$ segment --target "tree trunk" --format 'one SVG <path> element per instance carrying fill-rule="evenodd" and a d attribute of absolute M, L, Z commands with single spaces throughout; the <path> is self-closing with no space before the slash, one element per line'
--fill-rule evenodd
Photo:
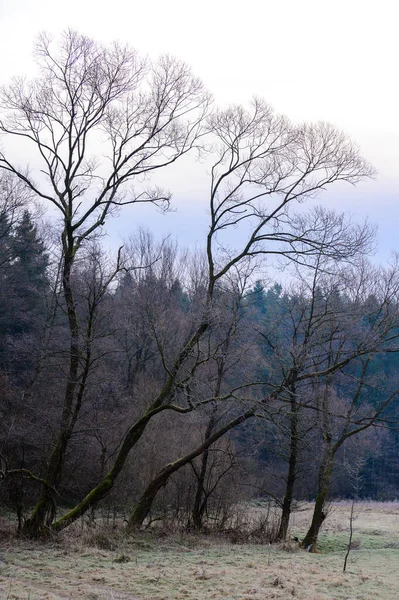
<path fill-rule="evenodd" d="M 335 453 L 329 453 L 325 460 L 321 464 L 319 472 L 319 478 L 318 489 L 311 524 L 309 529 L 305 537 L 302 542 L 302 547 L 307 549 L 310 551 L 314 551 L 317 541 L 319 532 L 323 522 L 327 516 L 325 510 L 326 501 L 328 496 L 329 488 L 334 461 Z"/>
<path fill-rule="evenodd" d="M 132 448 L 137 444 L 151 419 L 164 410 L 168 409 L 168 402 L 173 394 L 175 387 L 177 376 L 182 365 L 196 344 L 208 328 L 209 325 L 207 320 L 203 320 L 200 324 L 195 332 L 187 342 L 179 354 L 172 369 L 171 369 L 163 387 L 161 391 L 147 411 L 135 424 L 130 427 L 124 438 L 111 470 L 107 474 L 99 484 L 89 492 L 81 502 L 55 522 L 51 526 L 52 531 L 60 531 L 69 525 L 74 522 L 105 497 L 107 493 L 111 490 L 117 478 L 121 472 Z"/>
<path fill-rule="evenodd" d="M 197 486 L 192 513 L 192 523 L 195 530 L 199 531 L 202 527 L 203 517 L 206 507 L 206 503 L 204 496 L 205 489 L 204 489 L 209 457 L 209 446 L 202 452 L 200 471 L 197 478 Z M 204 438 L 205 443 L 211 436 L 216 418 L 217 406 L 214 405 L 206 430 Z"/>
<path fill-rule="evenodd" d="M 200 531 L 202 528 L 203 521 L 203 517 L 205 510 L 207 504 L 204 497 L 204 486 L 208 463 L 209 455 L 209 447 L 202 453 L 201 462 L 201 467 L 197 482 L 197 488 L 195 496 L 194 501 L 192 512 L 192 524 L 195 530 Z"/>
<path fill-rule="evenodd" d="M 203 516 L 206 510 L 209 493 L 207 495 L 205 488 L 205 481 L 209 458 L 209 445 L 202 454 L 201 466 L 199 474 L 195 471 L 197 478 L 197 486 L 192 513 L 192 521 L 194 529 L 198 531 L 202 529 L 203 520 Z M 220 395 L 225 367 L 225 356 L 228 350 L 230 343 L 230 336 L 228 336 L 224 347 L 225 355 L 218 361 L 217 370 L 217 375 L 214 393 L 215 398 Z M 205 433 L 204 443 L 211 437 L 213 429 L 216 423 L 217 405 L 216 403 L 212 406 L 212 410 Z M 231 325 L 230 332 L 231 334 Z"/>
<path fill-rule="evenodd" d="M 42 485 L 39 500 L 30 516 L 26 521 L 22 529 L 22 534 L 34 538 L 38 537 L 47 531 L 54 519 L 56 512 L 56 504 L 55 499 L 57 486 L 60 482 L 66 452 L 80 408 L 81 402 L 75 404 L 75 391 L 78 384 L 79 364 L 79 326 L 77 313 L 71 281 L 71 273 L 74 260 L 74 255 L 72 251 L 66 251 L 63 270 L 63 290 L 66 303 L 70 334 L 70 352 L 69 367 L 59 433 L 57 440 L 49 457 L 43 479 L 46 483 Z M 83 391 L 81 387 L 80 401 L 82 401 Z"/>
<path fill-rule="evenodd" d="M 204 442 L 190 453 L 174 462 L 165 466 L 147 487 L 132 514 L 128 523 L 128 530 L 133 531 L 140 528 L 148 515 L 158 492 L 167 482 L 170 476 L 208 449 L 213 443 L 227 432 L 250 418 L 254 416 L 254 411 L 250 410 L 231 421 L 208 437 Z"/>
<path fill-rule="evenodd" d="M 290 448 L 289 465 L 285 493 L 283 501 L 281 518 L 280 519 L 279 530 L 277 536 L 277 541 L 284 541 L 287 536 L 292 504 L 295 483 L 296 481 L 298 453 L 298 417 L 299 409 L 296 401 L 295 388 L 293 388 L 290 392 L 291 413 L 290 414 Z"/>

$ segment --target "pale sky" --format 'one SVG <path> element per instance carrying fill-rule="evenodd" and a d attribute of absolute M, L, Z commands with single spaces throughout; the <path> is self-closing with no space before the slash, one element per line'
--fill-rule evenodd
<path fill-rule="evenodd" d="M 219 104 L 244 103 L 254 94 L 265 98 L 278 111 L 297 121 L 327 120 L 347 132 L 356 140 L 363 154 L 378 170 L 378 179 L 355 188 L 341 187 L 323 196 L 322 201 L 338 210 L 348 209 L 358 219 L 367 216 L 379 226 L 380 257 L 385 259 L 390 248 L 399 250 L 397 231 L 399 224 L 399 81 L 398 76 L 399 38 L 398 34 L 399 10 L 395 1 L 341 0 L 239 0 L 204 0 L 200 2 L 177 0 L 112 0 L 70 0 L 63 2 L 44 0 L 0 0 L 0 52 L 3 59 L 0 80 L 3 84 L 13 75 L 29 75 L 32 71 L 31 51 L 35 36 L 43 29 L 56 34 L 68 26 L 105 42 L 115 39 L 128 42 L 142 53 L 153 57 L 166 52 L 185 60 L 203 80 Z M 167 184 L 174 192 L 176 212 L 166 216 L 159 215 L 152 209 L 132 208 L 110 228 L 114 235 L 122 235 L 139 224 L 155 229 L 158 235 L 172 233 L 184 244 L 197 242 L 206 227 L 206 216 L 200 199 L 205 192 L 204 181 L 196 171 L 185 181 L 177 170 L 167 175 Z"/>

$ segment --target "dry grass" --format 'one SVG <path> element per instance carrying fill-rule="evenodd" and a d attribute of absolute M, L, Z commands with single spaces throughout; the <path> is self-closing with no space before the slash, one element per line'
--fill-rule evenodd
<path fill-rule="evenodd" d="M 219 539 L 186 535 L 178 535 L 159 538 L 149 534 L 130 539 L 121 532 L 91 530 L 78 533 L 68 532 L 56 540 L 43 544 L 14 539 L 10 534 L 10 526 L 5 520 L 0 525 L 0 530 L 4 533 L 0 546 L 0 600 L 81 600 L 203 600 L 207 599 L 228 600 L 266 600 L 273 599 L 324 600 L 328 599 L 393 600 L 399 597 L 399 573 L 396 568 L 399 560 L 399 503 L 362 503 L 359 507 L 359 515 L 355 523 L 355 539 L 357 549 L 351 552 L 347 573 L 342 573 L 343 558 L 348 526 L 349 504 L 339 503 L 334 505 L 320 538 L 320 554 L 309 554 L 291 544 L 276 546 L 230 544 Z M 292 535 L 302 535 L 309 521 L 311 506 L 306 506 L 293 517 Z"/>

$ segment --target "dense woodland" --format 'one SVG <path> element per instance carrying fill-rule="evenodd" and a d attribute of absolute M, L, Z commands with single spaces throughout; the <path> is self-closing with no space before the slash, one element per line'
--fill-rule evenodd
<path fill-rule="evenodd" d="M 291 514 L 300 499 L 317 500 L 304 547 L 315 543 L 331 497 L 352 497 L 355 491 L 364 497 L 387 500 L 398 496 L 399 265 L 394 255 L 390 265 L 377 266 L 366 258 L 374 245 L 374 229 L 328 209 L 302 204 L 340 180 L 354 184 L 374 174 L 348 137 L 324 123 L 294 125 L 260 100 L 253 100 L 248 109 L 238 106 L 215 110 L 208 92 L 184 64 L 167 56 L 149 64 L 126 46 L 104 46 L 68 30 L 57 47 L 44 35 L 34 51 L 40 69 L 37 81 L 15 79 L 2 93 L 0 129 L 5 137 L 0 159 L 0 502 L 17 513 L 20 533 L 34 537 L 59 531 L 103 506 L 123 514 L 130 532 L 163 518 L 191 530 L 226 529 L 239 502 L 269 498 L 280 507 L 281 517 L 274 539 L 286 539 Z M 179 249 L 172 239 L 158 240 L 148 231 L 133 230 L 116 256 L 107 250 L 106 221 L 125 204 L 148 202 L 168 210 L 171 193 L 146 182 L 188 152 L 200 153 L 209 179 L 209 230 L 201 250 Z M 9 138 L 22 144 L 16 161 L 6 149 Z M 281 266 L 278 284 L 268 269 L 271 263 Z M 239 229 L 237 248 L 224 237 Z M 58 211 L 56 217 L 42 217 L 47 205 Z M 32 168 L 21 167 L 23 151 Z"/>

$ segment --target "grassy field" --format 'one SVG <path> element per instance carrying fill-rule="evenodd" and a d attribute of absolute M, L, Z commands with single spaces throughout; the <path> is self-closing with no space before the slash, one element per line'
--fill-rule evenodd
<path fill-rule="evenodd" d="M 348 536 L 350 505 L 343 502 L 333 505 L 320 537 L 319 552 L 312 554 L 301 550 L 293 543 L 277 546 L 254 544 L 234 544 L 229 541 L 186 534 L 158 537 L 154 534 L 144 534 L 132 539 L 119 532 L 101 532 L 95 528 L 81 533 L 69 532 L 45 544 L 16 539 L 11 534 L 9 521 L 0 520 L 0 599 L 19 600 L 65 599 L 106 600 L 206 600 L 258 600 L 281 599 L 320 600 L 330 599 L 385 600 L 399 600 L 399 503 L 362 503 L 358 505 L 353 547 L 349 559 L 346 573 L 341 572 Z M 311 506 L 305 506 L 294 515 L 291 530 L 292 535 L 302 536 L 309 521 Z"/>

